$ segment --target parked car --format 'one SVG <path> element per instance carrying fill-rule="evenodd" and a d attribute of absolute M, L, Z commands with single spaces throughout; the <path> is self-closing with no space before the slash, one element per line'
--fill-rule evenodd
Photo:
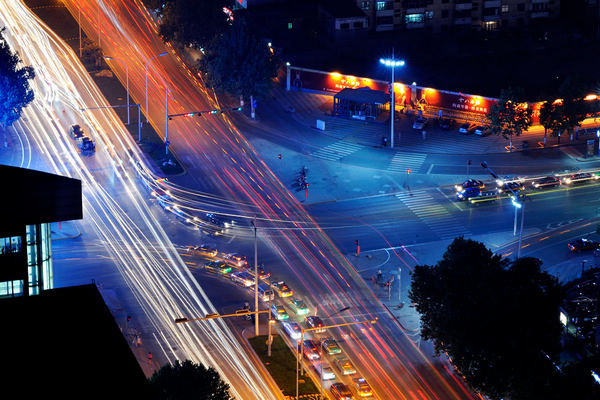
<path fill-rule="evenodd" d="M 446 130 L 452 129 L 452 126 L 453 128 L 455 124 L 455 120 L 449 118 L 445 118 L 440 121 L 440 128 Z"/>
<path fill-rule="evenodd" d="M 315 360 L 320 358 L 321 354 L 320 350 L 316 343 L 312 340 L 308 339 L 303 341 L 303 353 L 304 357 L 310 360 Z"/>
<path fill-rule="evenodd" d="M 330 391 L 332 395 L 335 400 L 354 400 L 354 397 L 347 386 L 344 383 L 336 382 L 331 385 L 330 390 Z"/>
<path fill-rule="evenodd" d="M 427 122 L 427 120 L 426 119 L 422 117 L 419 117 L 414 121 L 413 125 L 413 129 L 420 130 L 422 130 L 425 126 Z"/>
<path fill-rule="evenodd" d="M 322 321 L 318 316 L 307 316 L 305 320 L 308 327 L 311 328 L 322 328 L 320 329 L 315 329 L 315 332 L 320 333 L 327 331 L 325 330 L 327 329 L 323 328 L 325 326 Z"/>
<path fill-rule="evenodd" d="M 475 125 L 471 123 L 467 122 L 460 125 L 459 129 L 459 133 L 469 135 L 474 133 Z"/>
<path fill-rule="evenodd" d="M 482 181 L 474 179 L 468 179 L 460 184 L 455 185 L 455 190 L 458 192 L 463 190 L 464 189 L 474 187 L 481 189 L 482 189 L 486 186 L 485 185 Z"/>
<path fill-rule="evenodd" d="M 474 134 L 480 136 L 487 136 L 491 134 L 489 127 L 480 125 L 481 126 L 476 126 L 474 130 Z"/>
<path fill-rule="evenodd" d="M 563 182 L 566 184 L 573 184 L 586 182 L 591 181 L 595 181 L 599 179 L 600 179 L 600 176 L 595 174 L 587 173 L 575 173 L 577 174 L 572 174 L 563 178 Z"/>
<path fill-rule="evenodd" d="M 590 250 L 595 250 L 599 248 L 600 243 L 596 242 L 596 241 L 584 238 L 580 238 L 568 243 L 568 247 L 570 251 L 575 252 Z"/>
<path fill-rule="evenodd" d="M 480 189 L 476 187 L 470 187 L 456 193 L 456 198 L 458 201 L 462 201 L 467 200 L 471 198 L 479 196 L 481 193 L 481 189 Z"/>
<path fill-rule="evenodd" d="M 547 176 L 542 178 L 536 179 L 532 181 L 532 187 L 535 189 L 539 189 L 549 187 L 555 187 L 560 185 L 560 180 L 558 177 L 552 176 Z"/>
<path fill-rule="evenodd" d="M 356 373 L 356 370 L 348 358 L 344 357 L 340 357 L 336 358 L 335 363 L 342 373 L 342 375 L 351 375 Z"/>

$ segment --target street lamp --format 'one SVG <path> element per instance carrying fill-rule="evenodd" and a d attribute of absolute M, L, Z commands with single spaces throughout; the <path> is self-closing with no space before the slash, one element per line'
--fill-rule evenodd
<path fill-rule="evenodd" d="M 517 202 L 513 196 L 512 203 L 514 207 L 515 205 L 515 212 L 519 207 L 521 210 L 521 223 L 519 236 L 517 252 L 516 257 L 518 259 L 520 258 L 520 254 L 522 241 L 523 228 L 524 224 L 524 218 L 525 200 L 526 198 L 524 194 L 521 199 L 521 203 Z"/>
<path fill-rule="evenodd" d="M 129 84 L 128 71 L 128 67 L 126 63 L 122 59 L 111 57 L 105 56 L 104 59 L 107 60 L 114 60 L 122 62 L 126 69 L 126 82 L 127 102 L 127 125 L 131 124 L 130 123 L 129 99 Z"/>
<path fill-rule="evenodd" d="M 254 231 L 254 270 L 255 280 L 254 284 L 255 302 L 255 310 L 258 310 L 258 276 L 257 253 L 257 227 L 255 222 L 256 218 L 250 222 Z M 258 336 L 259 334 L 259 325 L 258 314 L 255 321 L 255 335 Z M 271 298 L 271 294 L 269 294 L 269 299 Z"/>
<path fill-rule="evenodd" d="M 403 60 L 395 59 L 393 48 L 392 51 L 392 59 L 387 59 L 381 58 L 379 62 L 387 67 L 391 67 L 392 74 L 391 87 L 391 105 L 390 109 L 391 119 L 391 130 L 390 147 L 393 148 L 394 146 L 394 125 L 395 103 L 394 85 L 395 81 L 394 74 L 395 67 L 399 66 L 401 67 L 405 65 L 405 61 Z"/>
<path fill-rule="evenodd" d="M 600 129 L 598 129 L 596 133 L 597 134 L 598 142 L 598 156 L 600 156 Z"/>
<path fill-rule="evenodd" d="M 146 107 L 146 122 L 148 123 L 149 122 L 148 115 L 149 117 L 148 104 L 148 65 L 150 61 L 159 57 L 164 56 L 168 54 L 168 52 L 164 52 L 162 53 L 154 56 L 148 59 L 145 64 L 145 79 Z"/>

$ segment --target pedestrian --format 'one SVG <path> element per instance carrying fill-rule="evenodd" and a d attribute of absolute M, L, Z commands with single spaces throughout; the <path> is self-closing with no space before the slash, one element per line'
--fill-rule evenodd
<path fill-rule="evenodd" d="M 377 274 L 377 281 L 381 281 L 382 277 L 382 273 L 381 269 L 378 269 Z"/>
<path fill-rule="evenodd" d="M 152 365 L 152 353 L 150 352 L 148 352 L 148 365 Z"/>
<path fill-rule="evenodd" d="M 141 347 L 142 343 L 141 336 L 139 335 L 137 335 L 136 342 L 136 347 Z"/>
<path fill-rule="evenodd" d="M 422 130 L 422 139 L 425 140 L 426 138 L 426 131 L 424 130 Z"/>
<path fill-rule="evenodd" d="M 386 147 L 387 147 L 387 143 L 388 141 L 387 137 L 383 137 L 382 142 L 383 142 L 383 146 Z"/>

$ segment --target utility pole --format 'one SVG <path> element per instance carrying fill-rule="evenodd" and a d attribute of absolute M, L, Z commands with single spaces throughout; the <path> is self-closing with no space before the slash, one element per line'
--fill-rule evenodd
<path fill-rule="evenodd" d="M 254 267 L 255 281 L 254 285 L 255 299 L 255 310 L 258 311 L 258 275 L 257 252 L 257 235 L 256 216 L 253 221 L 251 221 L 254 231 Z M 259 320 L 258 315 L 256 315 L 255 326 L 255 335 L 258 336 L 259 334 Z M 269 293 L 269 301 L 271 297 Z M 270 313 L 270 307 L 269 310 Z"/>

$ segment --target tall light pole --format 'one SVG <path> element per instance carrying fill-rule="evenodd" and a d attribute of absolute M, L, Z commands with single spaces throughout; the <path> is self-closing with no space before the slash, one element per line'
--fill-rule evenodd
<path fill-rule="evenodd" d="M 515 211 L 517 208 L 521 208 L 521 222 L 520 231 L 517 250 L 516 257 L 518 260 L 520 258 L 520 254 L 522 241 L 523 228 L 524 224 L 524 217 L 525 199 L 526 199 L 525 195 L 523 195 L 520 203 L 518 202 L 513 198 L 513 202 L 512 202 L 515 207 Z"/>
<path fill-rule="evenodd" d="M 130 115 L 129 106 L 130 102 L 129 97 L 129 87 L 128 68 L 127 63 L 121 59 L 112 57 L 105 56 L 104 59 L 107 60 L 114 60 L 122 62 L 126 69 L 126 92 L 127 98 L 127 125 L 131 124 L 130 123 Z"/>
<path fill-rule="evenodd" d="M 81 59 L 82 55 L 82 43 L 81 24 L 81 7 L 82 6 L 78 5 L 78 21 L 79 39 L 79 56 Z"/>
<path fill-rule="evenodd" d="M 165 104 L 166 112 L 165 117 L 166 115 L 165 126 L 165 154 L 167 155 L 169 154 L 169 150 L 168 150 L 170 142 L 169 143 L 168 132 L 169 113 L 168 108 L 170 93 L 169 95 L 169 90 L 168 86 L 165 86 L 165 92 L 166 100 Z"/>
<path fill-rule="evenodd" d="M 395 67 L 400 66 L 400 67 L 405 65 L 405 61 L 403 60 L 396 59 L 394 55 L 394 51 L 392 48 L 392 59 L 387 59 L 381 58 L 380 63 L 388 67 L 391 67 L 392 74 L 391 83 L 391 101 L 390 112 L 391 118 L 390 147 L 393 148 L 394 146 L 394 127 L 395 105 L 395 95 L 394 86 L 395 80 L 394 73 Z"/>
<path fill-rule="evenodd" d="M 255 310 L 258 310 L 258 276 L 257 253 L 257 227 L 255 222 L 256 218 L 255 217 L 251 224 L 254 230 L 254 268 L 255 280 L 254 284 L 255 302 Z M 255 321 L 255 335 L 258 336 L 259 334 L 259 319 L 257 313 Z M 269 300 L 271 296 L 269 293 Z"/>
<path fill-rule="evenodd" d="M 168 54 L 168 52 L 164 52 L 162 53 L 154 56 L 148 59 L 145 64 L 145 90 L 146 110 L 145 108 L 146 114 L 146 120 L 147 124 L 149 122 L 148 99 L 148 65 L 150 61 L 159 57 L 164 56 Z"/>

